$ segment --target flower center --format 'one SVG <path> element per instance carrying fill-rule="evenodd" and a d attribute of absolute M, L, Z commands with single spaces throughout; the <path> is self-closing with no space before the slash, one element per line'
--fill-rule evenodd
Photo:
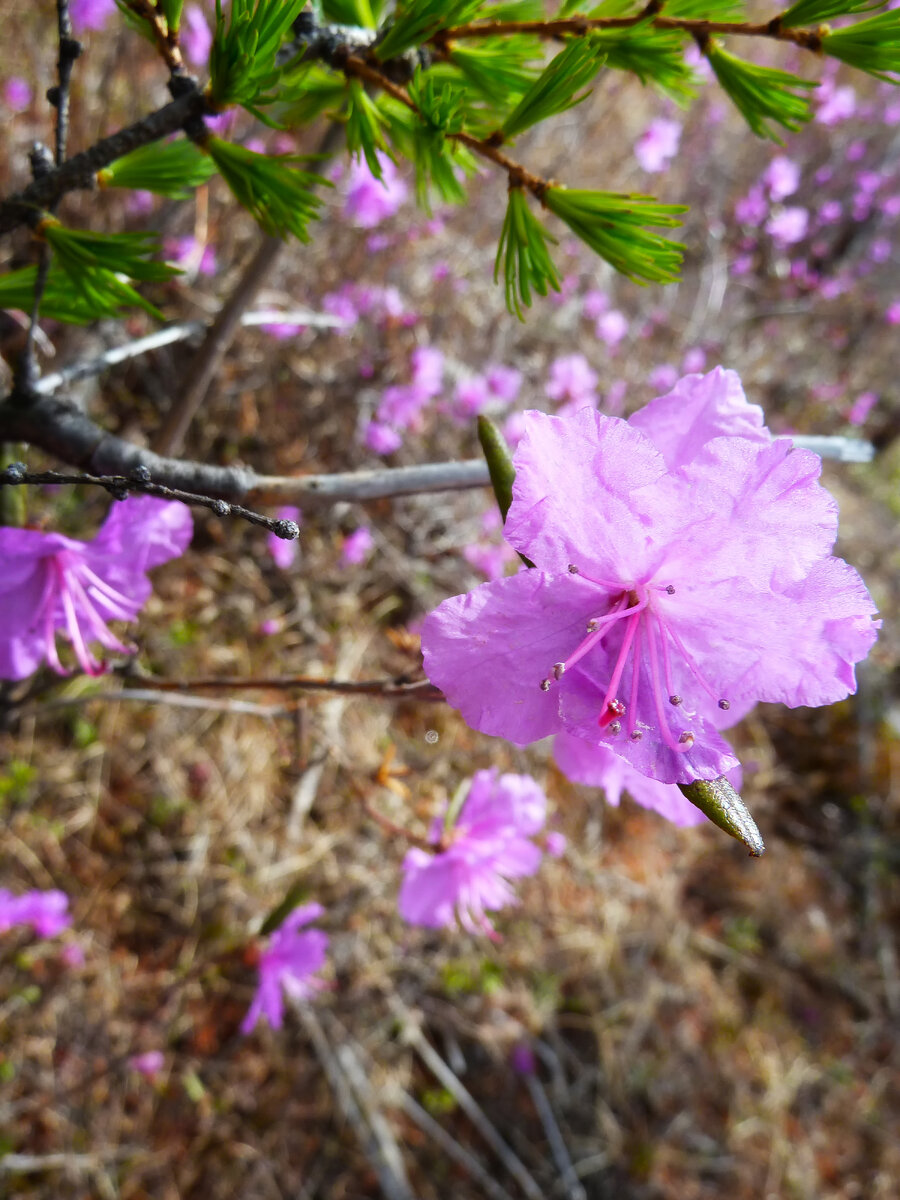
<path fill-rule="evenodd" d="M 645 667 L 650 683 L 650 702 L 664 744 L 676 754 L 686 753 L 695 743 L 695 733 L 689 728 L 677 729 L 669 717 L 685 703 L 673 686 L 672 667 L 674 651 L 700 686 L 724 711 L 730 707 L 729 702 L 716 696 L 672 626 L 660 610 L 662 597 L 676 594 L 674 585 L 641 584 L 620 592 L 607 613 L 589 620 L 585 637 L 565 661 L 554 664 L 550 677 L 541 680 L 540 688 L 547 692 L 570 669 L 602 642 L 620 622 L 625 622 L 621 642 L 600 708 L 598 723 L 601 730 L 613 736 L 622 733 L 623 721 L 630 740 L 640 741 L 644 731 L 636 726 L 641 683 L 641 667 Z M 630 660 L 631 672 L 627 701 L 623 697 L 621 689 L 624 672 Z M 569 567 L 571 573 L 578 574 L 577 568 Z"/>
<path fill-rule="evenodd" d="M 96 675 L 103 673 L 104 667 L 91 653 L 87 644 L 88 639 L 95 640 L 108 649 L 127 654 L 130 649 L 114 636 L 97 607 L 101 601 L 110 619 L 131 620 L 134 615 L 133 602 L 102 579 L 76 554 L 69 551 L 61 551 L 48 558 L 43 591 L 34 619 L 34 627 L 41 626 L 44 634 L 48 664 L 59 674 L 67 674 L 60 661 L 56 648 L 56 629 L 61 626 L 72 646 L 79 664 L 87 674 Z"/>

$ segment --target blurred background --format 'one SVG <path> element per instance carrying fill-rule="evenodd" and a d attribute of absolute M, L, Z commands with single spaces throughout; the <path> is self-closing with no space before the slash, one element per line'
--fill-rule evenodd
<path fill-rule="evenodd" d="M 900 283 L 900 92 L 826 64 L 811 125 L 781 148 L 754 138 L 712 82 L 686 112 L 626 76 L 606 71 L 585 103 L 520 141 L 517 157 L 550 178 L 688 203 L 684 281 L 645 289 L 623 280 L 558 228 L 562 291 L 516 321 L 491 277 L 507 187 L 497 174 L 474 178 L 467 208 L 417 210 L 411 172 L 402 164 L 386 191 L 338 154 L 311 245 L 285 247 L 252 307 L 311 317 L 241 330 L 188 436 L 187 456 L 284 475 L 476 457 L 473 414 L 488 411 L 515 440 L 519 411 L 587 404 L 624 416 L 692 371 L 733 367 L 774 431 L 850 435 L 875 445 L 872 463 L 825 463 L 824 483 L 841 501 L 840 553 L 863 573 L 886 622 L 852 699 L 819 711 L 762 705 L 733 732 L 745 769 L 744 796 L 769 846 L 759 862 L 710 825 L 682 831 L 625 799 L 618 808 L 559 774 L 544 743 L 523 751 L 471 731 L 446 704 L 259 691 L 210 693 L 200 708 L 117 700 L 118 681 L 44 675 L 4 691 L 0 725 L 0 880 L 13 890 L 58 887 L 70 895 L 75 924 L 63 940 L 40 942 L 10 931 L 0 944 L 0 1194 L 46 1198 L 554 1197 L 614 1200 L 896 1197 L 900 1188 L 900 963 L 900 716 L 895 613 L 900 585 L 900 402 L 896 386 Z M 419 622 L 440 601 L 510 568 L 488 490 L 304 510 L 298 555 L 279 567 L 261 531 L 196 510 L 193 549 L 154 574 L 154 594 L 134 632 L 141 667 L 165 677 L 315 675 L 345 679 L 419 674 Z M 501 941 L 407 927 L 396 912 L 404 842 L 370 817 L 371 808 L 418 833 L 475 768 L 530 772 L 545 788 L 567 851 L 518 888 L 522 904 L 497 918 Z M 148 293 L 170 319 L 209 319 L 236 287 L 261 235 L 217 180 L 180 205 L 130 193 L 72 193 L 60 211 L 73 226 L 159 231 L 185 275 Z M 151 49 L 100 4 L 80 14 L 86 51 L 74 70 L 71 152 L 166 101 L 165 76 Z M 326 992 L 281 1031 L 238 1032 L 255 987 L 259 926 L 287 897 L 322 902 L 331 943 Z M 53 135 L 45 93 L 56 71 L 51 8 L 0 0 L 6 52 L 0 71 L 4 194 L 28 181 L 28 147 Z M 196 351 L 182 343 L 134 360 L 72 390 L 101 424 L 137 441 L 152 441 Z M 45 371 L 153 330 L 142 313 L 83 329 L 46 324 Z M 29 490 L 29 523 L 90 537 L 108 506 L 95 492 Z M 441 351 L 435 394 L 406 425 L 382 419 L 414 376 L 422 346 Z M 253 146 L 310 153 L 325 128 L 277 134 L 241 115 L 228 134 Z M 820 64 L 754 46 L 749 56 L 815 76 Z M 30 261 L 23 235 L 0 246 L 2 270 Z M 187 6 L 201 43 L 209 8 Z M 135 1070 L 134 1056 L 159 1051 L 154 1069 Z"/>

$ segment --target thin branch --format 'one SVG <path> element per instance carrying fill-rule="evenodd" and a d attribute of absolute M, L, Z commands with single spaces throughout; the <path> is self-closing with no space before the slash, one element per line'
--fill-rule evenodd
<path fill-rule="evenodd" d="M 128 702 L 163 705 L 272 719 L 290 715 L 294 710 L 294 705 L 263 705 L 248 701 L 233 699 L 220 699 L 136 688 L 124 687 L 118 690 L 87 692 L 81 695 L 56 697 L 28 704 L 16 709 L 17 717 L 40 716 L 52 710 L 83 706 L 94 701 L 110 703 Z"/>
<path fill-rule="evenodd" d="M 199 89 L 193 85 L 168 104 L 105 138 L 34 180 L 30 185 L 0 202 L 0 237 L 24 224 L 33 224 L 42 212 L 57 204 L 63 195 L 72 189 L 93 189 L 97 172 L 128 152 L 182 130 L 185 126 L 208 112 L 207 102 Z M 181 87 L 186 83 L 186 77 L 181 77 Z"/>
<path fill-rule="evenodd" d="M 363 695 L 391 699 L 407 699 L 443 701 L 443 694 L 426 679 L 413 680 L 403 677 L 355 681 L 346 681 L 306 676 L 285 676 L 263 677 L 226 676 L 199 677 L 181 680 L 135 674 L 132 667 L 127 666 L 119 672 L 129 685 L 133 682 L 142 688 L 156 691 L 180 693 L 207 690 L 248 690 L 319 691 L 338 694 Z"/>
<path fill-rule="evenodd" d="M 194 507 L 203 507 L 222 517 L 234 516 L 262 528 L 284 540 L 296 540 L 299 536 L 299 527 L 294 521 L 268 517 L 239 505 L 215 498 L 165 486 L 151 481 L 148 472 L 140 470 L 128 477 L 117 475 L 98 476 L 87 474 L 69 475 L 54 471 L 28 472 L 21 463 L 13 463 L 0 472 L 0 485 L 95 485 L 103 488 L 118 500 L 126 499 L 131 492 L 150 495 L 169 500 L 176 500 Z"/>
<path fill-rule="evenodd" d="M 184 388 L 174 402 L 155 440 L 155 448 L 162 454 L 174 454 L 180 450 L 191 423 L 201 407 L 211 384 L 218 372 L 240 326 L 243 315 L 272 271 L 285 243 L 279 238 L 264 234 L 256 251 L 235 288 L 211 325 L 189 368 Z M 330 122 L 315 152 L 318 158 L 330 157 L 340 143 L 344 131 L 341 124 Z"/>
<path fill-rule="evenodd" d="M 172 344 L 197 338 L 211 326 L 209 322 L 191 321 L 173 324 L 148 335 L 111 348 L 96 357 L 78 360 L 49 375 L 44 375 L 33 387 L 38 394 L 47 395 L 71 383 L 101 374 L 109 368 Z M 273 309 L 244 313 L 240 322 L 243 327 L 254 327 L 270 324 L 293 324 L 300 328 L 342 328 L 347 324 L 341 318 L 327 314 L 298 310 L 281 311 Z"/>
<path fill-rule="evenodd" d="M 185 66 L 179 45 L 178 35 L 168 28 L 160 12 L 146 0 L 127 0 L 127 5 L 135 14 L 138 19 L 145 21 L 152 31 L 157 50 L 172 75 L 179 75 L 184 72 Z"/>

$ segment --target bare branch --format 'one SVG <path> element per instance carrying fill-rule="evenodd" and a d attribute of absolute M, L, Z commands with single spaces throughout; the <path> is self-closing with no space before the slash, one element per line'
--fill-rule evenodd
<path fill-rule="evenodd" d="M 142 688 L 165 692 L 189 692 L 207 690 L 252 690 L 313 691 L 354 695 L 365 695 L 379 698 L 441 701 L 445 698 L 440 691 L 426 679 L 412 680 L 406 677 L 353 681 L 347 681 L 305 676 L 285 676 L 263 677 L 227 676 L 199 677 L 181 680 L 137 674 L 130 663 L 118 671 L 130 686 L 132 682 Z"/>

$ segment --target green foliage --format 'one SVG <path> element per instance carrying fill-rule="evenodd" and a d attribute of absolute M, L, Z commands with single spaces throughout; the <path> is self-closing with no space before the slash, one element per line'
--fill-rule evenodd
<path fill-rule="evenodd" d="M 503 137 L 512 138 L 537 123 L 577 105 L 587 97 L 589 90 L 575 94 L 593 80 L 603 63 L 603 54 L 597 51 L 592 37 L 572 40 L 547 66 L 502 125 Z"/>
<path fill-rule="evenodd" d="M 545 206 L 567 224 L 571 231 L 621 273 L 638 282 L 666 283 L 677 279 L 681 264 L 683 246 L 649 231 L 648 227 L 673 227 L 681 225 L 677 215 L 686 211 L 685 206 L 661 204 L 651 197 L 556 187 L 548 188 L 543 197 Z"/>
<path fill-rule="evenodd" d="M 401 54 L 412 47 L 419 46 L 441 30 L 460 24 L 475 16 L 480 5 L 480 0 L 399 0 L 391 22 L 387 27 L 384 35 L 373 50 L 381 62 Z"/>
<path fill-rule="evenodd" d="M 644 85 L 650 83 L 683 107 L 695 96 L 696 77 L 684 61 L 682 34 L 656 29 L 648 22 L 628 28 L 601 30 L 589 35 L 598 51 L 606 54 L 607 67 L 634 73 Z"/>
<path fill-rule="evenodd" d="M 525 93 L 535 81 L 537 72 L 532 62 L 540 53 L 540 43 L 532 37 L 512 37 L 479 40 L 470 44 L 463 42 L 454 44 L 449 53 L 449 62 L 458 69 L 468 85 L 497 107 L 504 108 L 513 100 Z"/>
<path fill-rule="evenodd" d="M 338 24 L 356 26 L 371 29 L 375 29 L 377 13 L 381 6 L 377 2 L 374 6 L 369 0 L 322 0 L 320 7 L 323 17 L 327 20 Z"/>
<path fill-rule="evenodd" d="M 264 231 L 271 235 L 284 238 L 291 234 L 305 242 L 309 240 L 308 223 L 317 216 L 321 202 L 312 189 L 327 182 L 319 176 L 299 169 L 298 164 L 307 160 L 295 155 L 268 156 L 216 137 L 210 137 L 204 145 L 238 202 L 250 212 Z"/>
<path fill-rule="evenodd" d="M 786 28 L 814 25 L 840 16 L 873 11 L 884 6 L 887 0 L 799 0 L 780 16 L 780 25 Z"/>
<path fill-rule="evenodd" d="M 32 765 L 21 759 L 13 759 L 9 763 L 4 774 L 0 775 L 0 808 L 9 805 L 23 803 L 28 799 L 38 774 L 37 769 Z"/>
<path fill-rule="evenodd" d="M 501 21 L 527 21 L 544 19 L 546 15 L 544 5 L 541 0 L 508 0 L 508 2 L 489 4 L 479 10 L 478 16 L 480 20 Z"/>
<path fill-rule="evenodd" d="M 381 150 L 387 152 L 384 130 L 385 119 L 383 113 L 368 94 L 358 79 L 350 79 L 348 95 L 349 104 L 346 130 L 347 144 L 350 154 L 356 156 L 364 155 L 370 171 L 378 179 L 382 179 L 382 170 L 377 151 Z"/>
<path fill-rule="evenodd" d="M 546 230 L 538 218 L 532 214 L 524 190 L 514 187 L 509 190 L 508 205 L 495 262 L 495 283 L 499 278 L 502 262 L 507 309 L 523 320 L 522 307 L 529 308 L 532 302 L 532 290 L 542 296 L 547 296 L 549 288 L 560 291 L 560 279 L 551 258 L 547 243 L 556 241 Z"/>
<path fill-rule="evenodd" d="M 741 21 L 745 15 L 745 0 L 669 0 L 664 9 L 664 16 L 671 18 L 689 20 Z"/>
<path fill-rule="evenodd" d="M 51 266 L 39 309 L 39 316 L 71 324 L 86 325 L 101 317 L 113 317 L 119 315 L 122 306 L 119 300 L 111 301 L 98 310 L 97 306 L 88 303 L 81 293 L 73 290 L 68 275 L 59 268 Z M 29 266 L 0 276 L 0 309 L 14 309 L 30 314 L 33 304 L 37 267 Z"/>
<path fill-rule="evenodd" d="M 821 39 L 824 52 L 885 82 L 900 84 L 900 12 L 893 10 L 829 33 Z"/>
<path fill-rule="evenodd" d="M 280 121 L 284 126 L 293 127 L 309 123 L 324 112 L 336 110 L 342 106 L 347 94 L 346 77 L 317 64 L 300 66 L 283 74 L 279 91 L 280 104 L 277 111 Z"/>
<path fill-rule="evenodd" d="M 157 0 L 157 6 L 161 11 L 166 20 L 167 28 L 171 31 L 177 33 L 179 29 L 184 0 Z"/>
<path fill-rule="evenodd" d="M 221 0 L 216 0 L 216 27 L 210 58 L 209 99 L 214 107 L 225 107 L 231 104 L 240 104 L 259 117 L 259 106 L 270 103 L 277 97 L 273 90 L 279 84 L 280 72 L 276 65 L 276 55 L 294 20 L 304 6 L 304 0 L 233 0 L 227 25 L 223 15 Z"/>
<path fill-rule="evenodd" d="M 813 89 L 818 86 L 815 82 L 804 80 L 788 72 L 747 62 L 736 57 L 713 42 L 706 48 L 706 55 L 721 85 L 744 117 L 750 127 L 758 136 L 767 137 L 779 144 L 784 144 L 771 123 L 775 122 L 791 132 L 795 132 L 811 119 L 810 98 L 802 93 L 804 89 Z"/>
<path fill-rule="evenodd" d="M 75 289 L 95 317 L 111 315 L 121 306 L 135 305 L 161 320 L 162 314 L 121 277 L 150 282 L 160 282 L 180 273 L 177 267 L 152 259 L 159 249 L 158 237 L 151 233 L 104 234 L 68 229 L 53 217 L 45 217 L 38 227 L 38 233 L 50 246 L 59 265 L 68 276 L 69 286 Z"/>
<path fill-rule="evenodd" d="M 133 30 L 152 44 L 156 45 L 156 35 L 152 24 L 143 16 L 133 9 L 127 0 L 115 0 L 116 5 L 126 24 Z"/>
<path fill-rule="evenodd" d="M 177 200 L 188 199 L 194 189 L 206 182 L 216 172 L 212 160 L 188 139 L 182 138 L 168 143 L 149 143 L 116 160 L 97 174 L 101 187 L 115 187 L 145 190 Z"/>
<path fill-rule="evenodd" d="M 432 187 L 446 203 L 463 203 L 466 198 L 466 191 L 458 173 L 472 174 L 478 167 L 470 150 L 460 143 L 452 140 L 452 135 L 463 131 L 466 115 L 466 97 L 463 91 L 447 82 L 439 83 L 432 74 L 419 70 L 409 85 L 409 94 L 418 110 L 418 115 L 407 111 L 411 120 L 411 157 L 415 164 L 417 201 L 426 211 L 430 211 L 430 192 Z"/>

